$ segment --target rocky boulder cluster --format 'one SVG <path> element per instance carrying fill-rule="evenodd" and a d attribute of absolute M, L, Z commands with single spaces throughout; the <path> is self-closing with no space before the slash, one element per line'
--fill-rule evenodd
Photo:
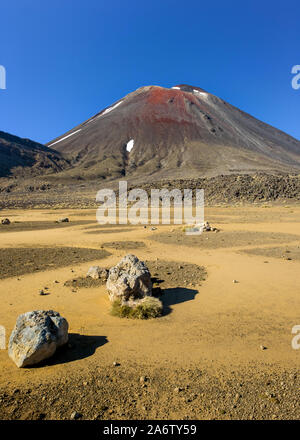
<path fill-rule="evenodd" d="M 217 228 L 210 226 L 209 222 L 205 221 L 207 222 L 204 222 L 201 226 L 200 224 L 200 228 L 201 232 L 208 232 L 212 231 L 217 232 L 218 230 Z"/>
<path fill-rule="evenodd" d="M 198 233 L 209 232 L 213 231 L 214 232 L 219 232 L 219 229 L 215 228 L 217 227 L 212 227 L 207 221 L 201 224 L 196 224 L 192 226 L 187 226 L 184 228 L 185 232 L 189 233 Z"/>
<path fill-rule="evenodd" d="M 57 223 L 69 223 L 70 221 L 68 217 L 63 217 L 65 218 L 61 218 L 57 220 Z"/>
<path fill-rule="evenodd" d="M 106 281 L 106 285 L 110 300 L 114 305 L 118 307 L 118 316 L 144 319 L 160 316 L 162 309 L 162 304 L 159 299 L 152 296 L 152 284 L 150 271 L 144 262 L 140 261 L 135 255 L 128 254 L 115 266 L 109 270 L 96 266 L 91 266 L 87 273 L 87 277 Z M 10 337 L 8 351 L 9 356 L 15 363 L 19 367 L 28 367 L 39 363 L 53 356 L 57 349 L 68 343 L 68 321 L 58 313 L 52 310 L 48 311 L 33 311 L 20 315 Z"/>

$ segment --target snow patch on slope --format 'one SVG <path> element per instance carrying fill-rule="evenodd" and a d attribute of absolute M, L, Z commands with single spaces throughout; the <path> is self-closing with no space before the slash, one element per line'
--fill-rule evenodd
<path fill-rule="evenodd" d="M 134 145 L 134 139 L 131 139 L 127 144 L 126 149 L 129 153 L 132 149 Z"/>
<path fill-rule="evenodd" d="M 198 91 L 200 90 L 193 89 L 193 92 L 196 93 L 197 93 L 203 96 L 207 97 L 207 93 L 203 92 Z"/>
<path fill-rule="evenodd" d="M 81 131 L 81 129 L 79 129 L 74 132 L 68 135 L 53 143 L 47 146 L 50 147 L 51 147 L 51 146 L 56 144 L 64 140 L 77 133 Z"/>
<path fill-rule="evenodd" d="M 101 117 L 109 113 L 117 107 L 123 102 L 123 100 L 119 102 L 113 106 L 108 108 L 109 109 L 107 109 L 97 117 Z"/>

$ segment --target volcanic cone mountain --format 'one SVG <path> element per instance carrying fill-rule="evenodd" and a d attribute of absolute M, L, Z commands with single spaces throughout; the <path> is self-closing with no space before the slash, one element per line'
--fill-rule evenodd
<path fill-rule="evenodd" d="M 255 118 L 200 88 L 186 85 L 179 85 L 169 89 L 156 86 L 143 87 L 131 93 L 68 132 L 50 142 L 48 146 L 59 151 L 72 161 L 72 169 L 63 172 L 64 176 L 94 178 L 119 178 L 123 176 L 141 179 L 201 177 L 235 173 L 248 173 L 263 171 L 270 173 L 299 171 L 300 167 L 300 142 L 279 130 Z"/>

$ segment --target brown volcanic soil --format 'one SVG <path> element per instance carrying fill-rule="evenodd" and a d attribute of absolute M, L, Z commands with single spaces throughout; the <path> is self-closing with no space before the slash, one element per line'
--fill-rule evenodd
<path fill-rule="evenodd" d="M 165 260 L 158 259 L 154 261 L 145 261 L 153 278 L 153 283 L 154 287 L 158 286 L 162 289 L 177 288 L 188 287 L 202 284 L 200 283 L 205 280 L 207 274 L 204 267 L 184 262 L 165 261 Z M 174 290 L 171 295 L 175 295 Z M 164 297 L 161 299 L 164 301 Z"/>
<path fill-rule="evenodd" d="M 129 227 L 131 231 L 133 230 L 133 226 L 130 224 L 121 225 L 117 224 L 104 224 L 104 225 L 97 223 L 96 225 L 84 227 L 86 228 L 83 229 L 88 230 L 93 229 L 93 232 L 97 231 L 100 233 L 105 233 L 108 228 L 109 230 L 109 232 L 115 230 L 117 233 L 121 227 L 124 231 L 128 230 Z"/>
<path fill-rule="evenodd" d="M 274 258 L 281 258 L 289 261 L 294 260 L 300 260 L 300 246 L 287 246 L 283 247 L 277 247 L 257 248 L 251 249 L 241 250 L 241 252 L 244 252 L 250 255 L 254 255 L 267 257 Z"/>
<path fill-rule="evenodd" d="M 84 261 L 90 261 L 98 259 L 102 259 L 110 255 L 107 251 L 101 250 L 82 248 L 57 247 L 53 248 L 48 247 L 32 248 L 0 248 L 0 278 L 4 278 L 23 275 L 26 274 L 70 265 L 71 264 L 77 264 Z"/>
<path fill-rule="evenodd" d="M 26 221 L 20 222 L 16 221 L 12 222 L 8 225 L 2 225 L 0 222 L 0 233 L 15 232 L 25 231 L 46 230 L 54 228 L 64 228 L 66 227 L 83 225 L 92 223 L 90 221 L 78 220 L 79 221 L 62 222 L 60 223 L 56 221 L 51 222 L 49 221 Z"/>
<path fill-rule="evenodd" d="M 88 370 L 69 377 L 54 377 L 50 385 L 43 381 L 34 386 L 27 384 L 22 387 L 0 387 L 0 419 L 12 419 L 39 420 L 43 419 L 68 420 L 75 410 L 80 414 L 80 419 L 93 420 L 110 420 L 155 419 L 160 420 L 233 419 L 256 420 L 284 419 L 288 420 L 299 419 L 300 378 L 297 369 L 281 370 L 271 365 L 270 370 L 250 368 L 229 374 L 221 369 L 190 366 L 186 368 L 179 368 L 159 366 L 151 367 L 147 364 L 122 362 L 118 367 L 104 367 L 92 362 Z M 53 363 L 64 364 L 90 356 L 108 342 L 104 336 L 84 336 L 72 334 L 70 340 L 72 348 L 55 356 Z M 145 382 L 140 382 L 141 376 L 145 376 Z M 51 369 L 50 361 L 45 369 Z"/>
<path fill-rule="evenodd" d="M 74 288 L 95 288 L 101 286 L 105 284 L 105 281 L 101 279 L 94 279 L 90 277 L 85 277 L 81 276 L 83 277 L 77 277 L 79 278 L 69 280 L 64 283 L 64 286 Z"/>
<path fill-rule="evenodd" d="M 144 247 L 145 247 L 145 243 L 140 241 L 117 241 L 112 242 L 106 242 L 101 245 L 104 248 L 110 248 L 120 250 L 127 250 L 138 249 Z M 119 231 L 117 230 L 117 232 L 121 232 Z"/>
<path fill-rule="evenodd" d="M 273 233 L 254 231 L 249 232 L 243 231 L 221 231 L 217 233 L 211 232 L 205 232 L 200 235 L 186 235 L 184 231 L 180 229 L 177 229 L 172 232 L 166 232 L 152 235 L 149 239 L 164 243 L 177 245 L 208 249 L 229 248 L 236 246 L 255 245 L 259 244 L 276 242 L 283 243 L 299 240 L 299 236 L 295 235 L 283 233 Z"/>
<path fill-rule="evenodd" d="M 87 234 L 110 234 L 126 232 L 128 230 L 124 228 L 117 228 L 111 229 L 105 228 L 107 229 L 95 229 L 84 232 Z"/>

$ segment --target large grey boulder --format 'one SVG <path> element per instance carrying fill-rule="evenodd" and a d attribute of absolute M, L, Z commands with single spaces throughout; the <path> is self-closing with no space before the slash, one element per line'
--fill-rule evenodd
<path fill-rule="evenodd" d="M 55 311 L 34 311 L 23 314 L 18 317 L 15 327 L 9 339 L 8 354 L 18 367 L 24 367 L 37 364 L 53 355 L 58 347 L 62 346 L 68 342 L 68 322 Z"/>
<path fill-rule="evenodd" d="M 102 281 L 106 281 L 108 277 L 108 270 L 104 268 L 102 268 L 98 266 L 91 266 L 88 271 L 86 276 L 89 277 L 91 277 L 93 279 L 101 279 Z"/>
<path fill-rule="evenodd" d="M 134 305 L 141 299 L 147 296 L 152 296 L 152 285 L 150 273 L 145 263 L 141 261 L 133 254 L 128 254 L 115 266 L 110 269 L 106 286 L 108 291 L 109 295 L 111 301 L 119 300 L 123 304 Z"/>

